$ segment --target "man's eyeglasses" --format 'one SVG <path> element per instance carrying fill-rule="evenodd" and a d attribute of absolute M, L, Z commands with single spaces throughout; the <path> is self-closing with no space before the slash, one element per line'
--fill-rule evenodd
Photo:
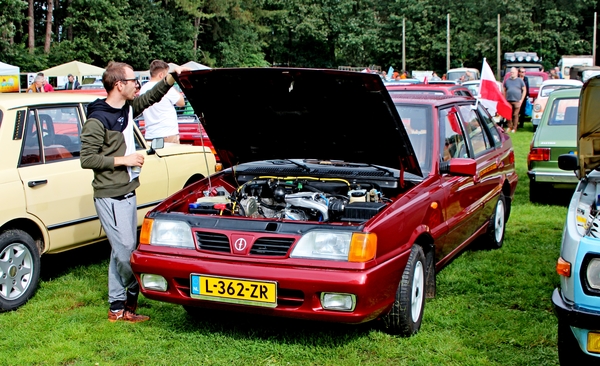
<path fill-rule="evenodd" d="M 524 74 L 525 73 L 524 69 L 523 71 L 519 71 L 519 73 Z"/>
<path fill-rule="evenodd" d="M 126 84 L 130 81 L 135 81 L 135 87 L 139 89 L 140 87 L 141 89 L 141 85 L 138 79 L 136 78 L 130 78 L 128 79 L 121 79 L 120 81 Z"/>

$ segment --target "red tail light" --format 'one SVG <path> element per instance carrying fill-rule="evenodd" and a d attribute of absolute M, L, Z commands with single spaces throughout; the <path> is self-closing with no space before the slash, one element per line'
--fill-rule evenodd
<path fill-rule="evenodd" d="M 551 149 L 549 148 L 531 148 L 530 152 L 529 152 L 527 160 L 528 162 L 528 167 L 531 161 L 549 161 L 550 159 L 550 153 Z"/>

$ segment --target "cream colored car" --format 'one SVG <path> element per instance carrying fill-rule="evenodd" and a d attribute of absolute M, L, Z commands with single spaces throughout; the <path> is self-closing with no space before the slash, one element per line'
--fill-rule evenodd
<path fill-rule="evenodd" d="M 55 93 L 42 94 L 2 94 L 0 100 L 0 195 L 2 204 L 0 208 L 0 311 L 13 310 L 24 304 L 36 291 L 40 274 L 40 255 L 47 253 L 56 253 L 104 240 L 105 236 L 94 207 L 92 185 L 93 171 L 81 168 L 79 157 L 81 142 L 79 137 L 87 105 L 99 95 Z M 145 155 L 145 162 L 140 175 L 141 186 L 137 189 L 138 221 L 140 226 L 146 213 L 164 199 L 184 187 L 216 171 L 216 160 L 210 149 L 197 146 L 166 144 L 163 148 L 151 150 L 136 127 L 135 135 L 138 152 Z"/>
<path fill-rule="evenodd" d="M 562 89 L 569 88 L 581 87 L 583 85 L 581 81 L 577 80 L 561 79 L 549 79 L 542 82 L 539 89 L 538 96 L 535 100 L 533 104 L 532 121 L 534 132 L 539 125 L 541 119 L 550 93 L 556 90 Z"/>

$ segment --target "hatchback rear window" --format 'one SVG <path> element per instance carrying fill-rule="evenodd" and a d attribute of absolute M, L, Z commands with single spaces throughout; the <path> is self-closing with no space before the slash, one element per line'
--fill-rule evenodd
<path fill-rule="evenodd" d="M 552 105 L 552 107 L 548 121 L 548 125 L 576 125 L 578 116 L 579 100 L 578 98 L 563 98 L 559 99 L 555 99 Z"/>

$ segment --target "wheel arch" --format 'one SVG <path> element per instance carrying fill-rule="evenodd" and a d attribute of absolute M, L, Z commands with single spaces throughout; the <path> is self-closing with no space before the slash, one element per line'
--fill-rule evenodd
<path fill-rule="evenodd" d="M 186 182 L 182 188 L 184 188 L 192 184 L 197 182 L 202 179 L 205 178 L 204 175 L 203 175 L 199 173 L 196 173 L 190 177 Z"/>
<path fill-rule="evenodd" d="M 40 255 L 45 252 L 46 246 L 46 242 L 44 233 L 38 224 L 34 221 L 30 219 L 26 218 L 17 218 L 7 222 L 0 227 L 0 233 L 13 229 L 21 230 L 25 232 L 32 237 L 39 251 Z"/>

